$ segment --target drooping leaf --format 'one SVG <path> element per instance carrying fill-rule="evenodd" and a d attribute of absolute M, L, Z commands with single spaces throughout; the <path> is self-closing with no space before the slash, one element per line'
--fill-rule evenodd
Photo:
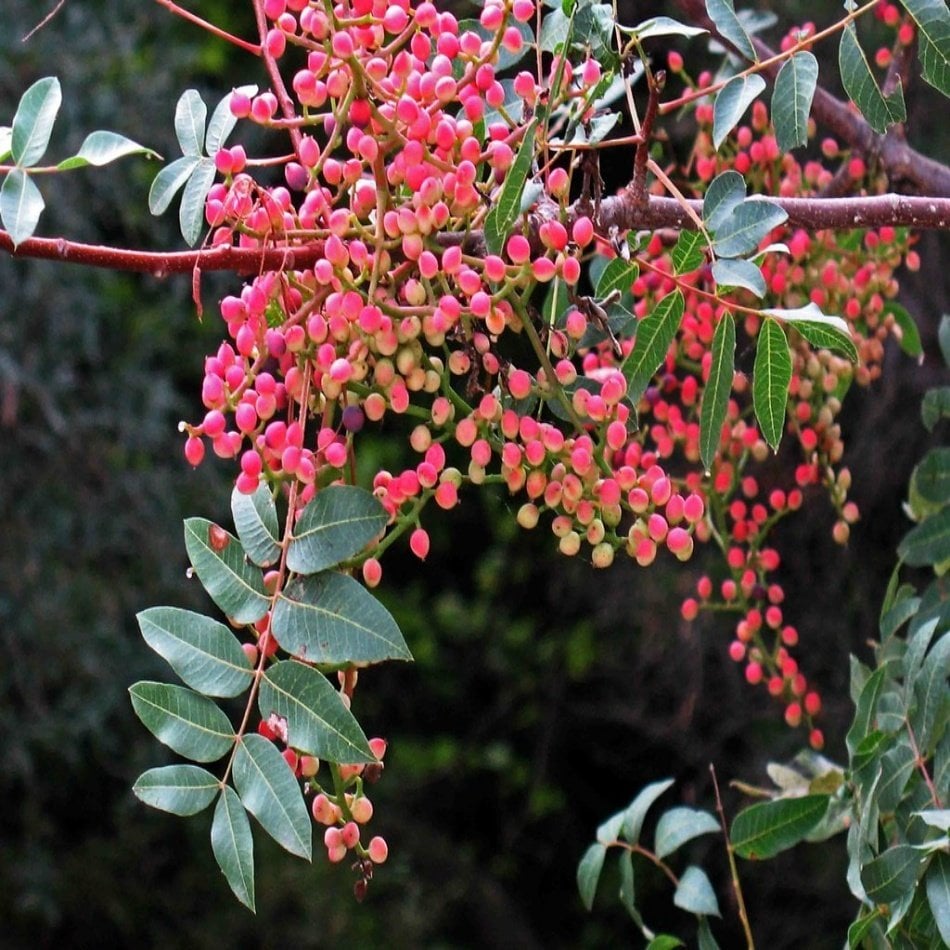
<path fill-rule="evenodd" d="M 701 232 L 696 231 L 682 230 L 679 235 L 675 244 L 671 251 L 671 258 L 676 276 L 689 273 L 701 267 L 705 262 L 705 239 Z"/>
<path fill-rule="evenodd" d="M 205 223 L 205 199 L 213 184 L 216 173 L 214 162 L 210 159 L 202 158 L 194 169 L 185 185 L 180 206 L 179 219 L 181 233 L 188 245 L 193 246 L 197 242 Z"/>
<path fill-rule="evenodd" d="M 925 885 L 928 902 L 941 937 L 945 944 L 950 945 L 950 855 L 944 854 L 935 854 L 927 871 Z"/>
<path fill-rule="evenodd" d="M 849 751 L 853 756 L 860 745 L 868 735 L 876 711 L 879 698 L 884 685 L 887 672 L 886 667 L 879 667 L 867 679 L 859 689 L 856 701 L 856 713 L 846 737 L 846 743 Z"/>
<path fill-rule="evenodd" d="M 696 866 L 689 866 L 680 877 L 679 884 L 674 895 L 674 904 L 687 912 L 699 915 L 710 915 L 721 917 L 717 898 L 707 875 L 702 869 Z"/>
<path fill-rule="evenodd" d="M 621 30 L 626 33 L 635 34 L 640 40 L 644 40 L 660 36 L 679 36 L 688 38 L 707 33 L 705 29 L 687 25 L 668 16 L 656 16 L 643 21 L 638 25 L 631 27 L 621 26 Z"/>
<path fill-rule="evenodd" d="M 286 721 L 289 745 L 297 750 L 336 763 L 362 763 L 376 760 L 356 719 L 344 703 L 339 693 L 318 670 L 294 661 L 284 661 L 268 666 L 261 681 L 259 701 L 260 714 L 265 718 L 275 713 Z"/>
<path fill-rule="evenodd" d="M 486 246 L 491 254 L 501 254 L 507 238 L 519 216 L 521 197 L 534 156 L 534 143 L 536 127 L 536 120 L 532 120 L 526 129 L 516 155 L 506 175 L 495 205 L 486 217 L 484 231 Z"/>
<path fill-rule="evenodd" d="M 794 328 L 810 343 L 814 346 L 835 351 L 845 356 L 853 362 L 858 362 L 858 353 L 856 347 L 849 333 L 842 332 L 838 327 L 827 322 L 815 322 L 807 320 L 793 321 Z M 766 311 L 774 315 L 776 311 Z"/>
<path fill-rule="evenodd" d="M 787 218 L 787 212 L 775 202 L 761 198 L 748 198 L 732 209 L 732 213 L 719 224 L 714 233 L 714 251 L 718 256 L 727 258 L 738 257 L 755 252 L 762 241 L 775 228 L 782 224 Z"/>
<path fill-rule="evenodd" d="M 579 863 L 577 871 L 577 882 L 582 902 L 587 910 L 591 911 L 600 875 L 603 867 L 607 848 L 600 844 L 592 844 L 587 850 Z"/>
<path fill-rule="evenodd" d="M 270 606 L 270 599 L 265 592 L 261 570 L 246 562 L 243 549 L 236 537 L 203 518 L 190 518 L 185 521 L 185 537 L 186 549 L 193 568 L 205 589 L 221 610 L 237 623 L 252 624 L 265 615 Z"/>
<path fill-rule="evenodd" d="M 312 663 L 365 665 L 392 659 L 411 660 L 411 655 L 399 629 L 389 612 L 367 589 L 350 577 L 334 571 L 326 571 L 319 574 L 295 579 L 281 594 L 273 611 L 271 629 L 279 644 L 293 656 Z"/>
<path fill-rule="evenodd" d="M 635 903 L 635 892 L 634 871 L 632 859 L 632 852 L 626 849 L 621 849 L 619 857 L 620 881 L 620 899 L 622 904 L 641 931 L 645 930 L 644 921 Z"/>
<path fill-rule="evenodd" d="M 625 361 L 622 368 L 628 382 L 628 396 L 634 404 L 639 401 L 651 379 L 663 362 L 672 343 L 684 312 L 684 299 L 681 291 L 677 289 L 666 296 L 656 305 L 652 312 L 639 321 L 633 349 Z"/>
<path fill-rule="evenodd" d="M 45 77 L 32 84 L 22 95 L 12 122 L 11 141 L 11 154 L 15 165 L 20 169 L 32 167 L 41 160 L 47 149 L 52 131 L 62 100 L 60 81 L 54 77 Z"/>
<path fill-rule="evenodd" d="M 888 849 L 865 865 L 861 872 L 861 880 L 869 899 L 877 903 L 891 903 L 899 900 L 910 890 L 914 888 L 922 869 L 922 857 L 919 851 L 911 845 L 899 844 Z"/>
<path fill-rule="evenodd" d="M 198 813 L 211 804 L 221 786 L 221 782 L 205 769 L 191 765 L 173 765 L 150 769 L 139 776 L 133 787 L 134 794 L 147 805 L 180 816 L 190 816 Z"/>
<path fill-rule="evenodd" d="M 722 831 L 718 822 L 709 812 L 681 806 L 670 809 L 662 814 L 657 825 L 655 837 L 655 852 L 658 858 L 663 858 L 674 852 L 685 843 L 699 836 Z"/>
<path fill-rule="evenodd" d="M 896 324 L 900 331 L 900 344 L 903 351 L 909 356 L 918 358 L 923 354 L 922 345 L 918 328 L 914 319 L 906 309 L 895 301 L 886 301 L 882 311 L 883 316 L 893 316 Z"/>
<path fill-rule="evenodd" d="M 177 137 L 184 156 L 193 157 L 200 157 L 205 139 L 205 127 L 207 115 L 207 107 L 197 90 L 190 89 L 183 92 L 176 105 L 174 125 Z"/>
<path fill-rule="evenodd" d="M 727 40 L 732 43 L 741 55 L 755 62 L 757 58 L 751 39 L 736 14 L 732 0 L 706 0 L 706 9 L 709 16 L 719 33 Z"/>
<path fill-rule="evenodd" d="M 386 526 L 388 515 L 378 499 L 365 489 L 346 485 L 331 485 L 319 491 L 307 506 L 294 529 L 294 537 L 289 547 L 287 563 L 290 570 L 303 574 L 313 574 L 334 566 L 358 553 Z"/>
<path fill-rule="evenodd" d="M 198 762 L 214 762 L 229 751 L 235 740 L 234 730 L 226 715 L 208 698 L 187 688 L 156 682 L 140 681 L 129 689 L 134 710 L 141 721 L 160 741 L 182 756 Z"/>
<path fill-rule="evenodd" d="M 717 94 L 714 101 L 713 142 L 714 148 L 718 149 L 752 103 L 766 87 L 765 81 L 757 73 L 746 76 L 735 76 L 727 82 Z"/>
<path fill-rule="evenodd" d="M 6 174 L 0 187 L 0 222 L 9 233 L 15 247 L 33 235 L 45 205 L 42 195 L 30 176 L 22 169 L 17 167 L 12 169 Z"/>
<path fill-rule="evenodd" d="M 674 784 L 675 779 L 668 779 L 652 783 L 643 788 L 632 801 L 625 811 L 621 834 L 624 839 L 632 844 L 639 843 L 643 822 L 650 807 L 660 796 Z"/>
<path fill-rule="evenodd" d="M 710 184 L 703 199 L 703 219 L 708 228 L 714 232 L 729 218 L 735 209 L 746 199 L 746 184 L 742 175 L 732 170 L 721 172 Z"/>
<path fill-rule="evenodd" d="M 200 163 L 200 158 L 188 156 L 177 159 L 159 171 L 152 183 L 148 198 L 150 212 L 154 215 L 161 215 L 168 207 L 177 192 L 184 186 Z"/>
<path fill-rule="evenodd" d="M 735 852 L 741 857 L 752 860 L 766 859 L 799 843 L 821 819 L 827 810 L 829 795 L 807 795 L 802 797 L 777 799 L 752 805 L 738 814 L 733 823 L 730 835 Z"/>
<path fill-rule="evenodd" d="M 714 280 L 721 287 L 729 287 L 746 289 L 759 298 L 764 296 L 767 288 L 761 269 L 751 261 L 739 258 L 737 259 L 721 259 L 714 262 L 711 269 Z"/>
<path fill-rule="evenodd" d="M 216 806 L 211 831 L 211 842 L 213 854 L 229 885 L 237 898 L 253 912 L 255 907 L 253 840 L 246 812 L 236 792 L 229 786 L 225 786 Z"/>
<path fill-rule="evenodd" d="M 902 0 L 904 6 L 917 25 L 919 46 L 918 54 L 922 67 L 922 74 L 925 80 L 946 95 L 950 95 L 950 11 L 945 0 Z"/>
<path fill-rule="evenodd" d="M 595 296 L 598 300 L 603 300 L 615 290 L 619 290 L 621 295 L 629 293 L 634 282 L 637 278 L 639 271 L 636 263 L 619 257 L 610 259 L 597 279 L 596 283 Z"/>
<path fill-rule="evenodd" d="M 807 125 L 819 73 L 818 61 L 812 53 L 803 50 L 795 54 L 783 64 L 775 81 L 771 104 L 771 113 L 779 148 L 783 153 L 807 144 L 808 138 Z"/>
<path fill-rule="evenodd" d="M 311 821 L 298 783 L 290 766 L 273 743 L 258 734 L 245 734 L 239 742 L 233 765 L 233 775 L 236 788 L 244 807 L 255 816 L 267 833 L 286 850 L 309 861 L 312 850 Z"/>
<path fill-rule="evenodd" d="M 702 917 L 699 921 L 697 931 L 698 950 L 720 950 L 719 945 L 712 933 L 707 917 Z"/>
<path fill-rule="evenodd" d="M 712 342 L 710 372 L 703 394 L 700 417 L 700 449 L 702 462 L 706 470 L 710 469 L 719 447 L 733 381 L 736 334 L 734 320 L 731 313 L 725 312 L 717 325 Z"/>
<path fill-rule="evenodd" d="M 858 41 L 854 25 L 849 23 L 842 32 L 839 48 L 839 68 L 843 85 L 849 97 L 854 101 L 869 124 L 877 133 L 884 133 L 889 125 L 905 121 L 906 114 L 901 83 L 897 82 L 886 96 L 882 93 L 872 73 L 864 52 Z"/>
<path fill-rule="evenodd" d="M 914 684 L 914 693 L 917 700 L 917 708 L 911 720 L 920 750 L 925 754 L 931 751 L 931 747 L 935 739 L 939 737 L 937 730 L 939 726 L 945 725 L 950 701 L 950 692 L 947 681 L 950 674 L 950 633 L 945 633 L 935 644 L 924 661 Z"/>
<path fill-rule="evenodd" d="M 764 320 L 759 331 L 753 373 L 753 407 L 763 435 L 773 450 L 777 450 L 784 429 L 788 390 L 792 373 L 792 365 L 785 333 L 777 322 L 769 317 Z"/>
<path fill-rule="evenodd" d="M 841 317 L 824 314 L 816 304 L 810 303 L 802 307 L 791 309 L 774 308 L 764 309 L 763 313 L 785 323 L 793 324 L 797 330 L 800 324 L 805 327 L 801 332 L 809 342 L 816 340 L 822 341 L 816 344 L 838 350 L 856 360 L 857 356 L 848 325 Z M 836 345 L 822 342 L 830 337 L 820 335 L 815 325 L 822 327 L 835 335 Z"/>
<path fill-rule="evenodd" d="M 205 150 L 207 155 L 213 158 L 222 147 L 235 127 L 237 118 L 230 109 L 231 94 L 227 94 L 217 105 L 208 124 L 205 142 Z M 258 91 L 257 85 L 252 84 L 238 87 L 233 91 L 252 98 Z"/>
<path fill-rule="evenodd" d="M 221 697 L 235 697 L 251 686 L 252 672 L 248 659 L 237 639 L 228 627 L 206 616 L 187 610 L 171 607 L 156 607 L 140 612 L 137 618 L 142 635 L 148 645 L 164 658 L 187 685 L 208 696 Z"/>
<path fill-rule="evenodd" d="M 279 532 L 277 512 L 273 497 L 267 486 L 262 483 L 253 494 L 246 494 L 234 488 L 231 498 L 231 509 L 237 533 L 245 552 L 252 562 L 260 567 L 265 568 L 276 564 L 280 555 Z"/>
<path fill-rule="evenodd" d="M 898 554 L 908 566 L 926 566 L 938 564 L 950 557 L 950 508 L 944 508 L 938 513 L 919 524 L 906 535 L 898 547 Z"/>
<path fill-rule="evenodd" d="M 85 139 L 76 155 L 61 161 L 57 167 L 61 170 L 68 170 L 88 166 L 101 167 L 126 156 L 139 154 L 156 159 L 160 157 L 156 152 L 117 133 L 102 130 L 90 133 Z"/>
<path fill-rule="evenodd" d="M 950 447 L 938 447 L 930 450 L 917 467 L 915 480 L 917 491 L 928 501 L 939 504 L 950 502 Z"/>

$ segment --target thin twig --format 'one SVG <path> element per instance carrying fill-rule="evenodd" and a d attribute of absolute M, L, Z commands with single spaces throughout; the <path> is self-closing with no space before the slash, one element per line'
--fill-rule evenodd
<path fill-rule="evenodd" d="M 22 38 L 21 42 L 25 43 L 33 37 L 36 33 L 47 25 L 59 12 L 65 4 L 66 0 L 59 0 L 59 1 L 50 13 L 49 13 L 31 30 Z"/>

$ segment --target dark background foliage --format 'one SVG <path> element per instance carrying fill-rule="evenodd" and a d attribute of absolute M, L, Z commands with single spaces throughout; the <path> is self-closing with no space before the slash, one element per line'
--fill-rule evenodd
<path fill-rule="evenodd" d="M 186 579 L 180 519 L 191 514 L 227 519 L 228 471 L 211 464 L 194 473 L 182 460 L 177 421 L 198 415 L 201 361 L 221 337 L 212 302 L 234 287 L 225 277 L 203 282 L 209 316 L 196 321 L 188 281 L 106 274 L 0 257 L 0 669 L 0 944 L 13 947 L 168 946 L 598 947 L 638 942 L 610 894 L 617 889 L 609 873 L 594 915 L 585 914 L 576 895 L 574 869 L 597 824 L 648 782 L 671 775 L 679 781 L 664 801 L 713 805 L 708 765 L 715 762 L 720 780 L 764 781 L 764 764 L 793 754 L 804 738 L 782 727 L 778 712 L 724 655 L 729 630 L 712 620 L 683 625 L 677 607 L 701 569 L 702 555 L 684 569 L 660 564 L 646 573 L 625 562 L 604 573 L 556 556 L 549 533 L 524 534 L 512 523 L 515 504 L 501 495 L 469 493 L 453 515 L 432 521 L 433 554 L 424 568 L 398 551 L 387 557 L 383 595 L 402 626 L 418 662 L 364 672 L 357 710 L 369 733 L 385 733 L 392 742 L 385 779 L 374 789 L 376 829 L 390 839 L 392 858 L 374 880 L 367 904 L 356 906 L 347 869 L 297 863 L 258 835 L 258 916 L 234 902 L 209 853 L 207 814 L 182 822 L 136 802 L 129 789 L 139 771 L 164 761 L 162 749 L 135 720 L 125 691 L 132 681 L 168 675 L 137 634 L 135 611 L 160 603 L 202 607 L 200 590 Z M 173 106 L 182 88 L 196 87 L 213 103 L 235 84 L 256 79 L 256 64 L 147 2 L 69 0 L 47 28 L 20 43 L 48 7 L 8 0 L 0 33 L 0 121 L 9 122 L 21 92 L 38 77 L 56 73 L 64 84 L 64 106 L 52 144 L 58 158 L 71 153 L 92 128 L 112 128 L 174 157 Z M 853 393 L 845 415 L 849 460 L 863 517 L 844 552 L 830 543 L 831 511 L 819 503 L 781 532 L 788 611 L 802 631 L 805 667 L 826 696 L 828 755 L 840 758 L 848 716 L 847 657 L 875 633 L 875 618 L 897 540 L 907 527 L 899 508 L 910 467 L 925 445 L 916 407 L 938 361 L 916 365 L 894 350 L 883 381 L 868 393 Z M 837 947 L 855 909 L 844 883 L 844 843 L 799 848 L 769 864 L 742 866 L 755 931 L 764 947 Z M 156 165 L 129 160 L 104 171 L 85 170 L 43 184 L 48 206 L 40 233 L 138 247 L 179 248 L 174 215 L 152 220 L 145 199 Z M 932 354 L 935 321 L 948 307 L 945 240 L 929 234 L 919 244 L 925 269 L 903 280 L 903 293 Z M 661 880 L 637 866 L 642 908 L 654 926 L 686 927 Z M 728 908 L 724 855 L 719 842 L 707 837 L 691 853 L 711 871 Z M 191 8 L 249 34 L 252 19 L 223 0 L 204 0 Z M 661 12 L 656 4 L 630 4 L 629 21 Z M 923 128 L 926 104 L 911 114 L 910 134 Z M 732 921 L 717 929 L 725 947 L 737 938 Z M 946 155 L 932 128 L 922 147 Z M 726 808 L 734 812 L 742 799 L 726 788 Z M 389 459 L 393 447 L 367 446 Z M 822 4 L 829 21 L 840 7 Z"/>

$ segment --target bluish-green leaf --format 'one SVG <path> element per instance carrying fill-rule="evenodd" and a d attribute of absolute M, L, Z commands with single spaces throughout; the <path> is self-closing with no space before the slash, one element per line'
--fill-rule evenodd
<path fill-rule="evenodd" d="M 647 316 L 639 321 L 633 349 L 623 364 L 623 370 L 628 382 L 628 397 L 636 405 L 653 376 L 662 364 L 673 341 L 684 312 L 684 297 L 678 289 L 666 295 Z"/>
<path fill-rule="evenodd" d="M 946 95 L 950 95 L 950 11 L 945 0 L 902 0 L 904 6 L 917 25 L 919 47 L 918 54 L 922 67 L 922 74 L 925 80 Z"/>
<path fill-rule="evenodd" d="M 698 950 L 721 950 L 712 932 L 707 918 L 701 917 L 698 922 L 697 937 Z"/>
<path fill-rule="evenodd" d="M 919 817 L 924 823 L 946 833 L 950 833 L 950 808 L 944 808 L 940 809 L 929 809 L 918 811 L 913 813 L 915 817 Z"/>
<path fill-rule="evenodd" d="M 796 798 L 782 798 L 753 805 L 738 814 L 733 823 L 730 835 L 735 852 L 743 858 L 757 860 L 766 859 L 800 842 L 821 819 L 827 810 L 829 795 L 808 795 Z"/>
<path fill-rule="evenodd" d="M 905 536 L 898 548 L 898 554 L 908 566 L 928 566 L 938 564 L 950 557 L 950 508 L 945 508 L 920 523 Z"/>
<path fill-rule="evenodd" d="M 212 158 L 219 151 L 236 125 L 237 118 L 230 109 L 231 94 L 227 94 L 217 105 L 208 124 L 205 145 L 206 154 Z M 238 86 L 234 91 L 252 98 L 258 91 L 257 85 Z"/>
<path fill-rule="evenodd" d="M 681 806 L 670 809 L 662 814 L 657 825 L 655 837 L 655 852 L 658 858 L 663 858 L 674 852 L 685 843 L 699 836 L 722 831 L 718 822 L 709 812 Z"/>
<path fill-rule="evenodd" d="M 880 758 L 881 776 L 877 789 L 877 803 L 882 813 L 893 813 L 900 803 L 903 792 L 915 766 L 915 756 L 908 742 L 901 741 Z"/>
<path fill-rule="evenodd" d="M 260 567 L 265 568 L 276 564 L 280 556 L 279 531 L 277 512 L 273 496 L 265 484 L 261 484 L 253 494 L 246 494 L 234 488 L 231 498 L 231 509 L 237 533 L 245 552 L 252 562 Z"/>
<path fill-rule="evenodd" d="M 604 300 L 615 290 L 619 290 L 621 295 L 630 293 L 632 285 L 638 276 L 639 268 L 635 262 L 627 261 L 620 257 L 610 259 L 597 279 L 596 283 L 595 296 L 598 300 Z"/>
<path fill-rule="evenodd" d="M 47 77 L 34 82 L 22 96 L 12 122 L 11 143 L 11 152 L 14 163 L 20 168 L 27 168 L 36 165 L 46 152 L 54 123 L 62 102 L 60 82 L 54 77 Z"/>
<path fill-rule="evenodd" d="M 679 235 L 676 242 L 671 251 L 671 258 L 676 276 L 690 273 L 698 269 L 705 263 L 705 238 L 700 231 L 682 230 Z"/>
<path fill-rule="evenodd" d="M 707 189 L 703 202 L 703 219 L 707 227 L 714 232 L 730 217 L 735 209 L 746 199 L 746 184 L 742 175 L 732 170 L 726 170 L 714 178 Z"/>
<path fill-rule="evenodd" d="M 201 159 L 196 157 L 182 157 L 174 161 L 159 171 L 152 183 L 148 199 L 150 212 L 154 215 L 160 215 L 166 210 L 177 192 L 184 186 L 200 163 Z"/>
<path fill-rule="evenodd" d="M 705 29 L 687 25 L 668 16 L 655 16 L 643 21 L 639 24 L 632 27 L 620 26 L 623 32 L 636 35 L 641 41 L 660 36 L 677 36 L 689 38 L 706 33 Z"/>
<path fill-rule="evenodd" d="M 718 150 L 722 143 L 737 124 L 747 109 L 766 87 L 765 81 L 757 73 L 744 76 L 735 76 L 722 87 L 715 97 L 713 125 L 713 146 Z"/>
<path fill-rule="evenodd" d="M 648 810 L 657 799 L 675 783 L 673 778 L 652 783 L 643 788 L 632 801 L 625 811 L 621 834 L 624 839 L 633 845 L 639 843 L 643 823 Z"/>
<path fill-rule="evenodd" d="M 577 871 L 577 882 L 582 902 L 587 910 L 591 911 L 600 875 L 603 867 L 607 848 L 600 844 L 592 844 L 587 850 L 579 863 Z"/>
<path fill-rule="evenodd" d="M 234 783 L 243 805 L 254 816 L 269 835 L 288 851 L 309 861 L 312 850 L 311 820 L 298 783 L 288 763 L 274 744 L 258 734 L 245 734 L 239 742 L 233 765 Z"/>
<path fill-rule="evenodd" d="M 906 893 L 914 888 L 922 869 L 922 857 L 919 851 L 911 845 L 902 844 L 891 847 L 863 867 L 861 873 L 861 880 L 869 899 L 876 903 L 892 903 L 902 898 Z"/>
<path fill-rule="evenodd" d="M 353 486 L 333 485 L 320 490 L 306 507 L 294 529 L 294 537 L 289 547 L 287 565 L 294 573 L 313 574 L 334 566 L 358 553 L 385 528 L 389 517 L 378 499 L 367 490 Z"/>
<path fill-rule="evenodd" d="M 255 907 L 253 840 L 246 812 L 237 794 L 230 786 L 225 786 L 216 806 L 211 831 L 211 842 L 213 854 L 229 885 L 237 898 L 253 912 Z"/>
<path fill-rule="evenodd" d="M 849 97 L 854 101 L 869 124 L 878 133 L 884 133 L 889 125 L 905 121 L 906 114 L 901 83 L 897 82 L 887 96 L 883 95 L 872 73 L 864 52 L 858 41 L 854 25 L 849 23 L 842 32 L 839 49 L 839 68 L 843 85 Z"/>
<path fill-rule="evenodd" d="M 935 854 L 928 868 L 925 882 L 926 892 L 929 905 L 941 937 L 945 944 L 950 946 L 950 854 Z"/>
<path fill-rule="evenodd" d="M 68 170 L 88 166 L 100 167 L 127 156 L 139 154 L 158 159 L 160 157 L 156 152 L 117 133 L 101 130 L 88 134 L 76 155 L 61 161 L 57 167 L 61 170 Z"/>
<path fill-rule="evenodd" d="M 627 849 L 620 849 L 619 860 L 620 882 L 620 901 L 632 919 L 642 932 L 646 930 L 644 921 L 635 903 L 635 892 L 634 871 L 631 851 Z"/>
<path fill-rule="evenodd" d="M 765 199 L 753 197 L 745 200 L 735 207 L 730 215 L 720 222 L 714 233 L 714 251 L 718 256 L 727 258 L 738 257 L 755 252 L 762 241 L 772 230 L 785 222 L 788 216 L 786 211 L 776 203 Z"/>
<path fill-rule="evenodd" d="M 484 229 L 485 242 L 490 254 L 501 254 L 507 238 L 520 213 L 521 196 L 534 156 L 534 145 L 536 126 L 536 120 L 532 120 L 527 127 L 514 160 L 508 170 L 494 206 L 486 218 Z"/>
<path fill-rule="evenodd" d="M 279 644 L 293 656 L 312 663 L 366 665 L 391 659 L 410 660 L 411 655 L 399 629 L 389 612 L 368 590 L 349 576 L 333 571 L 326 571 L 319 574 L 298 578 L 282 592 L 274 609 L 271 629 Z"/>
<path fill-rule="evenodd" d="M 236 697 L 251 685 L 252 673 L 248 660 L 237 639 L 228 627 L 206 616 L 187 610 L 171 607 L 156 607 L 140 612 L 137 617 L 141 632 L 148 645 L 166 660 L 187 685 L 208 696 L 221 697 Z"/>
<path fill-rule="evenodd" d="M 950 447 L 938 447 L 930 450 L 917 466 L 915 482 L 917 490 L 924 499 L 932 503 L 943 504 L 950 502 Z"/>
<path fill-rule="evenodd" d="M 922 420 L 926 428 L 931 431 L 941 419 L 950 417 L 950 387 L 936 387 L 927 391 L 924 396 L 921 407 Z"/>
<path fill-rule="evenodd" d="M 719 448 L 733 382 L 736 335 L 734 320 L 731 313 L 727 312 L 722 315 L 713 336 L 709 376 L 703 393 L 700 417 L 700 447 L 701 457 L 705 470 L 709 470 Z"/>
<path fill-rule="evenodd" d="M 41 193 L 28 173 L 17 167 L 7 173 L 0 187 L 0 222 L 9 233 L 15 247 L 33 235 L 45 205 Z"/>
<path fill-rule="evenodd" d="M 177 103 L 174 124 L 176 135 L 184 156 L 195 157 L 200 157 L 205 138 L 205 127 L 207 115 L 207 108 L 197 90 L 189 89 L 182 94 Z"/>
<path fill-rule="evenodd" d="M 819 72 L 818 60 L 809 51 L 799 51 L 783 64 L 775 81 L 771 104 L 771 113 L 779 148 L 783 153 L 808 143 L 808 121 Z"/>
<path fill-rule="evenodd" d="M 234 730 L 226 715 L 208 698 L 187 688 L 162 683 L 142 681 L 132 686 L 129 690 L 134 710 L 141 721 L 159 740 L 184 757 L 199 762 L 212 762 L 220 758 L 231 749 L 235 738 Z"/>
<path fill-rule="evenodd" d="M 600 843 L 606 845 L 612 844 L 618 840 L 624 819 L 624 812 L 620 811 L 611 816 L 598 827 L 596 834 L 596 840 Z"/>
<path fill-rule="evenodd" d="M 741 288 L 749 291 L 759 298 L 764 297 L 767 287 L 761 270 L 754 262 L 738 258 L 736 259 L 720 259 L 714 262 L 711 269 L 713 278 L 719 287 L 726 287 Z"/>
<path fill-rule="evenodd" d="M 696 866 L 689 866 L 683 873 L 680 879 L 674 895 L 674 905 L 692 914 L 721 916 L 717 898 L 707 875 L 702 869 Z"/>
<path fill-rule="evenodd" d="M 192 517 L 184 522 L 186 549 L 193 568 L 205 589 L 221 610 L 236 623 L 251 624 L 265 615 L 270 606 L 270 599 L 265 592 L 261 570 L 246 562 L 242 546 L 235 537 L 206 519 Z M 212 528 L 215 536 L 225 541 L 223 548 L 218 550 L 211 540 Z"/>
<path fill-rule="evenodd" d="M 134 794 L 147 805 L 180 816 L 194 815 L 205 809 L 214 799 L 221 786 L 220 780 L 204 769 L 191 765 L 173 765 L 150 769 L 139 776 L 133 787 Z"/>
<path fill-rule="evenodd" d="M 189 246 L 194 246 L 200 236 L 205 224 L 205 199 L 213 184 L 216 173 L 214 162 L 210 159 L 204 157 L 197 164 L 184 187 L 179 214 L 180 229 L 183 237 Z"/>
<path fill-rule="evenodd" d="M 753 373 L 753 407 L 763 436 L 773 450 L 777 450 L 784 429 L 788 390 L 792 373 L 792 365 L 785 333 L 777 322 L 769 317 L 764 320 L 759 331 Z"/>
<path fill-rule="evenodd" d="M 356 719 L 344 703 L 338 690 L 316 669 L 294 661 L 285 661 L 274 664 L 267 668 L 261 681 L 259 703 L 261 715 L 266 718 L 275 713 L 287 722 L 288 745 L 300 751 L 337 763 L 368 763 L 376 760 Z"/>
<path fill-rule="evenodd" d="M 539 47 L 544 52 L 553 53 L 567 44 L 571 30 L 571 21 L 570 16 L 564 13 L 562 9 L 558 8 L 549 12 L 543 19 L 539 39 Z"/>
<path fill-rule="evenodd" d="M 732 0 L 706 0 L 706 9 L 709 16 L 719 33 L 727 40 L 747 59 L 755 61 L 757 57 L 751 39 L 736 14 Z"/>

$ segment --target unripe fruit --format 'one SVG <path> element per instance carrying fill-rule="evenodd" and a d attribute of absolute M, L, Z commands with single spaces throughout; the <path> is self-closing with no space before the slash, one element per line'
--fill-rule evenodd
<path fill-rule="evenodd" d="M 388 845 L 384 838 L 380 836 L 376 836 L 369 841 L 368 848 L 369 858 L 376 864 L 382 864 L 387 860 L 388 854 Z"/>

